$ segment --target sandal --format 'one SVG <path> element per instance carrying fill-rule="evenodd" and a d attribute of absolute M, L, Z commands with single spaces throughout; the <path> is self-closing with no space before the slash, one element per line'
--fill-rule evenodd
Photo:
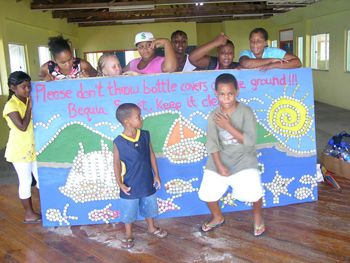
<path fill-rule="evenodd" d="M 37 218 L 35 219 L 27 220 L 23 220 L 23 223 L 26 224 L 38 224 L 42 222 L 42 219 L 41 218 Z"/>
<path fill-rule="evenodd" d="M 126 239 L 122 239 L 121 242 L 122 243 L 121 247 L 125 249 L 131 249 L 134 245 L 134 239 L 132 238 L 124 238 Z"/>
<path fill-rule="evenodd" d="M 32 219 L 24 219 L 23 222 L 25 224 L 37 224 L 42 222 L 42 220 L 41 215 L 37 214 L 37 217 Z"/>
<path fill-rule="evenodd" d="M 254 236 L 261 236 L 265 231 L 265 229 L 266 231 L 265 226 L 263 222 L 259 225 L 260 226 L 254 225 Z"/>
<path fill-rule="evenodd" d="M 219 227 L 223 225 L 225 221 L 224 218 L 221 222 L 213 224 L 211 224 L 208 222 L 205 223 L 201 225 L 201 229 L 203 232 L 207 232 Z"/>
<path fill-rule="evenodd" d="M 160 228 L 158 228 L 153 232 L 151 234 L 161 239 L 166 237 L 168 234 L 168 232 Z"/>

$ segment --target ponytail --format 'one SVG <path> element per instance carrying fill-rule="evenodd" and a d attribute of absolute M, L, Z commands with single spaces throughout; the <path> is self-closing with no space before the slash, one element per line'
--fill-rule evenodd
<path fill-rule="evenodd" d="M 14 94 L 14 90 L 13 92 L 10 88 L 9 91 L 8 100 L 10 100 L 15 93 Z"/>
<path fill-rule="evenodd" d="M 72 53 L 71 47 L 69 43 L 70 43 L 69 39 L 64 39 L 63 36 L 58 36 L 54 37 L 49 37 L 48 46 L 51 54 L 54 59 L 56 56 L 57 55 L 63 51 L 68 51 Z"/>

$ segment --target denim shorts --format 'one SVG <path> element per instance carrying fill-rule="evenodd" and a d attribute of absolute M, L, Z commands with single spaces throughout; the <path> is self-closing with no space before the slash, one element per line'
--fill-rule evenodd
<path fill-rule="evenodd" d="M 154 194 L 146 197 L 135 199 L 124 199 L 122 198 L 120 199 L 121 203 L 121 222 L 126 223 L 131 223 L 137 220 L 138 214 L 140 211 L 140 215 L 145 218 L 154 218 L 158 216 L 158 210 L 157 197 L 155 192 Z"/>

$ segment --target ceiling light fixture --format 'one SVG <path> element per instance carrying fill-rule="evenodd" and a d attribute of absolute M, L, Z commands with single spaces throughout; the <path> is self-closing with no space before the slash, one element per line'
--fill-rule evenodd
<path fill-rule="evenodd" d="M 143 10 L 153 10 L 155 9 L 155 5 L 127 5 L 123 6 L 113 6 L 109 7 L 109 11 L 112 12 L 132 11 Z"/>
<path fill-rule="evenodd" d="M 267 15 L 275 15 L 278 13 L 251 13 L 247 14 L 218 14 L 210 15 L 188 16 L 167 17 L 155 18 L 148 18 L 132 19 L 114 20 L 116 19 L 110 20 L 86 21 L 81 21 L 77 23 L 81 24 L 100 23 L 110 23 L 129 24 L 133 24 L 152 23 L 156 22 L 167 21 L 177 19 L 182 19 L 186 20 L 187 19 L 192 20 L 190 19 L 207 18 L 226 17 L 230 18 L 247 17 L 261 17 Z"/>
<path fill-rule="evenodd" d="M 253 16 L 257 17 L 261 17 L 265 15 L 274 15 L 270 13 L 271 14 L 264 13 L 266 14 L 262 13 L 258 13 L 260 14 L 254 13 L 256 14 L 236 14 L 232 15 L 233 18 L 240 17 L 255 17 Z"/>
<path fill-rule="evenodd" d="M 87 21 L 83 21 L 77 22 L 80 24 L 87 24 L 94 23 L 98 24 L 102 23 L 110 23 L 127 24 L 136 24 L 149 23 L 153 23 L 157 20 L 153 18 L 145 18 L 143 19 L 132 19 L 114 20 L 116 19 L 110 20 L 103 20 L 91 21 L 85 20 Z"/>
<path fill-rule="evenodd" d="M 68 10 L 77 10 L 100 9 L 107 8 L 111 11 L 123 11 L 146 10 L 154 10 L 158 6 L 183 5 L 187 5 L 194 4 L 193 1 L 187 0 L 176 0 L 172 1 L 171 0 L 167 1 L 160 1 L 159 3 L 139 5 L 140 4 L 128 5 L 117 5 L 114 0 L 109 3 L 83 3 L 59 4 L 50 4 L 46 5 L 40 4 L 31 4 L 33 11 L 44 11 L 59 10 L 63 11 Z M 269 0 L 207 0 L 200 3 L 207 4 L 234 3 L 255 2 L 265 2 Z M 318 0 L 312 0 L 315 1 L 320 1 Z M 157 0 L 153 2 L 158 2 Z"/>
<path fill-rule="evenodd" d="M 156 20 L 153 18 L 149 18 L 147 19 L 136 19 L 124 20 L 118 21 L 116 22 L 121 22 L 123 24 L 133 24 L 154 23 Z"/>

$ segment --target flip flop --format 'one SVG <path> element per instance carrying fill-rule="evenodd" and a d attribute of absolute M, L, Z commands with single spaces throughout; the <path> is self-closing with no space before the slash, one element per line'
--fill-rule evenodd
<path fill-rule="evenodd" d="M 168 234 L 168 232 L 160 228 L 158 228 L 153 232 L 151 234 L 161 239 L 166 237 Z"/>
<path fill-rule="evenodd" d="M 265 231 L 266 230 L 265 227 L 264 223 L 262 223 L 258 226 L 254 225 L 254 236 L 256 236 L 257 237 L 262 235 Z"/>
<path fill-rule="evenodd" d="M 125 249 L 131 249 L 134 245 L 134 239 L 132 238 L 124 238 L 126 239 L 122 239 L 121 242 L 122 243 L 121 247 Z"/>
<path fill-rule="evenodd" d="M 35 219 L 27 220 L 23 220 L 23 223 L 26 224 L 37 224 L 42 222 L 42 219 L 41 218 L 37 218 Z"/>
<path fill-rule="evenodd" d="M 223 225 L 225 221 L 224 218 L 221 222 L 213 224 L 211 224 L 208 222 L 207 222 L 203 224 L 202 223 L 201 230 L 203 232 L 208 232 Z"/>

